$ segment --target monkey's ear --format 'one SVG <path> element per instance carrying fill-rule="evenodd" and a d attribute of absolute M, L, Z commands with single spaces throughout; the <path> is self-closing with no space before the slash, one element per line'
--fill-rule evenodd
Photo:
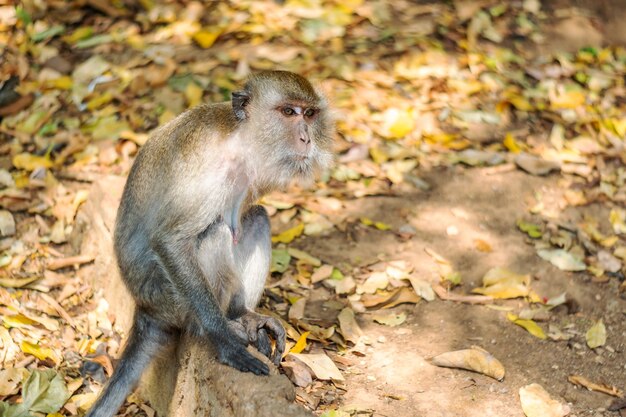
<path fill-rule="evenodd" d="M 241 91 L 233 91 L 231 97 L 232 95 L 232 104 L 233 110 L 235 115 L 238 120 L 244 120 L 247 116 L 245 109 L 249 101 L 250 97 L 249 93 L 243 90 Z"/>

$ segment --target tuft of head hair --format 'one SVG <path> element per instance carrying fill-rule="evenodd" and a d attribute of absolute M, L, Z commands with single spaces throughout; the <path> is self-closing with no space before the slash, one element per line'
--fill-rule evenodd
<path fill-rule="evenodd" d="M 307 79 L 299 75 L 292 72 L 275 70 L 276 71 L 262 71 L 254 74 L 249 77 L 244 86 L 244 90 L 251 95 L 253 102 L 255 97 L 270 97 L 277 92 L 285 99 L 298 102 L 319 103 L 322 99 L 315 89 Z"/>

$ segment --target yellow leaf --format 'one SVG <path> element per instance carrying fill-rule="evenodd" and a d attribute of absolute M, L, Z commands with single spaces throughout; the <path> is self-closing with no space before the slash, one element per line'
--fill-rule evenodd
<path fill-rule="evenodd" d="M 493 268 L 487 272 L 483 278 L 483 287 L 473 289 L 472 292 L 503 299 L 514 298 L 528 295 L 530 290 L 530 275 L 517 274 L 504 268 Z"/>
<path fill-rule="evenodd" d="M 99 108 L 107 104 L 112 101 L 114 97 L 110 91 L 109 91 L 104 92 L 104 93 L 89 100 L 86 106 L 88 110 L 94 110 Z"/>
<path fill-rule="evenodd" d="M 522 151 L 522 148 L 515 139 L 511 133 L 507 133 L 503 142 L 503 145 L 512 153 L 518 153 Z"/>
<path fill-rule="evenodd" d="M 378 164 L 381 164 L 388 161 L 389 160 L 389 156 L 382 148 L 378 147 L 371 147 L 369 150 L 370 155 L 373 161 Z"/>
<path fill-rule="evenodd" d="M 517 95 L 511 95 L 507 97 L 508 102 L 512 104 L 516 109 L 524 111 L 530 111 L 534 110 L 534 108 L 530 102 L 525 98 L 523 96 Z"/>
<path fill-rule="evenodd" d="M 193 107 L 201 103 L 202 98 L 203 94 L 203 89 L 194 82 L 189 82 L 186 87 L 184 94 L 188 104 L 188 107 Z"/>
<path fill-rule="evenodd" d="M 381 222 L 375 222 L 374 225 L 378 230 L 382 230 L 383 231 L 391 229 L 391 226 L 385 223 Z"/>
<path fill-rule="evenodd" d="M 272 243 L 291 243 L 294 239 L 302 234 L 304 230 L 304 223 L 301 223 L 296 226 L 289 229 L 283 232 L 278 235 L 272 237 Z"/>
<path fill-rule="evenodd" d="M 415 120 L 412 111 L 408 110 L 401 110 L 393 108 L 387 110 L 384 115 L 385 123 L 386 139 L 398 139 L 403 137 L 410 133 L 415 127 Z"/>
<path fill-rule="evenodd" d="M 301 335 L 295 345 L 291 348 L 290 353 L 301 353 L 306 347 L 307 341 L 307 337 L 310 333 L 310 331 L 306 331 L 301 334 Z"/>
<path fill-rule="evenodd" d="M 73 84 L 72 78 L 69 76 L 61 76 L 61 77 L 51 80 L 46 81 L 45 84 L 45 88 L 51 88 L 63 90 L 69 90 L 72 88 Z"/>
<path fill-rule="evenodd" d="M 50 168 L 54 165 L 48 156 L 39 156 L 27 153 L 22 153 L 13 157 L 13 164 L 15 168 L 22 169 L 29 171 L 32 171 L 38 168 Z"/>
<path fill-rule="evenodd" d="M 578 91 L 570 91 L 563 94 L 551 98 L 551 107 L 553 110 L 568 109 L 572 109 L 577 107 L 585 103 L 585 96 L 582 92 Z"/>
<path fill-rule="evenodd" d="M 40 346 L 36 344 L 23 340 L 20 346 L 21 350 L 25 353 L 30 354 L 36 357 L 41 360 L 45 360 L 48 358 L 52 360 L 56 363 L 59 363 L 59 357 L 54 350 Z"/>
<path fill-rule="evenodd" d="M 544 332 L 543 329 L 532 320 L 525 319 L 521 319 L 516 315 L 511 313 L 507 313 L 507 319 L 517 325 L 526 329 L 529 333 L 538 338 L 543 339 L 548 339 Z"/>
<path fill-rule="evenodd" d="M 586 341 L 588 346 L 592 349 L 602 346 L 606 343 L 606 328 L 601 319 L 593 325 L 586 333 Z"/>
<path fill-rule="evenodd" d="M 370 219 L 366 217 L 362 217 L 361 219 L 360 217 L 360 222 L 365 225 L 368 226 L 370 226 L 374 224 L 373 220 Z"/>
<path fill-rule="evenodd" d="M 203 29 L 193 34 L 193 39 L 201 48 L 206 49 L 212 46 L 222 32 L 222 29 Z"/>
<path fill-rule="evenodd" d="M 458 136 L 457 134 L 449 133 L 436 133 L 438 134 L 434 134 L 424 135 L 424 139 L 431 143 L 436 143 L 445 145 L 455 140 Z"/>
<path fill-rule="evenodd" d="M 86 27 L 81 27 L 77 29 L 70 35 L 65 36 L 61 39 L 70 44 L 74 44 L 79 41 L 87 38 L 93 35 L 93 28 L 88 26 L 84 26 Z"/>
<path fill-rule="evenodd" d="M 492 252 L 492 248 L 490 244 L 487 242 L 481 239 L 475 239 L 474 241 L 476 248 L 477 249 L 482 252 Z"/>
<path fill-rule="evenodd" d="M 37 322 L 21 314 L 17 314 L 15 315 L 5 315 L 1 318 L 4 324 L 6 328 L 26 328 L 37 324 Z"/>

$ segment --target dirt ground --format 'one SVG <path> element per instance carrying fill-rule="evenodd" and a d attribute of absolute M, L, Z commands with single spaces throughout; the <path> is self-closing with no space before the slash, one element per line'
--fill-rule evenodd
<path fill-rule="evenodd" d="M 619 387 L 626 387 L 626 300 L 618 295 L 617 279 L 601 284 L 592 282 L 589 274 L 564 272 L 542 260 L 515 227 L 515 219 L 528 218 L 528 209 L 535 193 L 539 192 L 552 202 L 561 222 L 581 220 L 585 214 L 605 218 L 607 209 L 597 205 L 562 211 L 556 205 L 562 191 L 557 176 L 540 178 L 518 172 L 490 173 L 479 169 L 443 168 L 423 174 L 432 190 L 395 197 L 372 197 L 348 203 L 345 216 L 350 218 L 371 217 L 397 227 L 403 226 L 403 215 L 418 232 L 411 240 L 403 241 L 388 234 L 370 229 L 347 245 L 345 234 L 337 233 L 319 239 L 309 238 L 301 247 L 328 263 L 358 265 L 362 259 L 409 260 L 423 276 L 433 275 L 436 265 L 423 249 L 429 248 L 445 255 L 463 275 L 465 293 L 480 285 L 481 276 L 492 267 L 505 265 L 515 272 L 531 274 L 537 291 L 547 298 L 566 292 L 577 307 L 559 309 L 550 319 L 551 323 L 585 329 L 602 316 L 610 335 L 606 347 L 592 351 L 586 348 L 584 332 L 569 341 L 540 341 L 521 328 L 509 324 L 504 313 L 486 307 L 438 300 L 396 307 L 392 311 L 407 313 L 407 321 L 396 328 L 376 324 L 362 315 L 359 322 L 368 340 L 362 355 L 348 355 L 352 365 L 347 368 L 345 390 L 341 402 L 344 409 L 369 410 L 374 416 L 487 417 L 524 417 L 519 400 L 519 388 L 534 382 L 541 384 L 548 392 L 568 402 L 574 416 L 613 416 L 626 414 L 606 411 L 613 397 L 574 386 L 568 380 L 569 375 L 581 375 Z M 559 0 L 545 5 L 553 10 L 575 6 L 579 14 L 556 19 L 544 28 L 548 36 L 537 52 L 575 50 L 589 44 L 617 43 L 626 45 L 626 4 L 622 1 L 573 1 Z M 500 360 L 506 368 L 506 378 L 501 382 L 472 372 L 434 367 L 427 359 L 441 353 L 466 348 L 472 345 L 482 346 Z M 483 253 L 475 249 L 474 238 L 494 242 L 492 253 Z M 459 234 L 451 237 L 445 232 L 449 226 L 457 227 Z M 508 301 L 500 305 L 521 306 L 521 301 Z"/>
<path fill-rule="evenodd" d="M 626 294 L 623 290 L 624 268 L 603 281 L 594 278 L 590 272 L 565 272 L 539 257 L 531 239 L 517 228 L 518 219 L 541 223 L 545 217 L 530 215 L 530 208 L 542 202 L 544 213 L 549 213 L 546 228 L 575 225 L 588 218 L 599 219 L 601 230 L 609 230 L 610 204 L 600 200 L 576 207 L 563 205 L 563 194 L 573 184 L 571 178 L 556 172 L 546 176 L 528 175 L 511 164 L 486 168 L 474 168 L 444 163 L 440 166 L 418 167 L 412 171 L 429 187 L 397 187 L 389 194 L 341 200 L 339 218 L 327 234 L 297 238 L 288 247 L 302 250 L 348 275 L 350 271 L 362 272 L 378 262 L 404 261 L 414 267 L 413 275 L 433 284 L 440 282 L 437 264 L 428 251 L 442 254 L 462 277 L 462 285 L 453 292 L 467 294 L 480 285 L 482 278 L 490 268 L 501 267 L 532 277 L 531 288 L 545 300 L 566 293 L 568 301 L 536 321 L 546 330 L 553 326 L 573 334 L 569 340 L 541 340 L 507 319 L 507 312 L 520 310 L 530 305 L 525 299 L 499 300 L 480 305 L 436 299 L 399 305 L 388 311 L 406 314 L 406 321 L 394 327 L 375 323 L 373 316 L 381 311 L 357 311 L 356 319 L 364 334 L 356 346 L 343 349 L 329 340 L 309 341 L 310 353 L 324 349 L 345 376 L 345 382 L 314 381 L 308 388 L 296 388 L 297 402 L 325 417 L 369 416 L 384 417 L 523 417 L 519 388 L 538 382 L 556 400 L 569 404 L 572 417 L 626 417 L 626 409 L 607 411 L 615 397 L 581 388 L 567 381 L 573 374 L 626 391 Z M 626 45 L 626 0 L 557 0 L 540 2 L 551 19 L 541 21 L 542 40 L 537 42 L 517 36 L 518 50 L 537 57 L 577 51 L 585 46 Z M 339 309 L 349 305 L 345 296 L 340 297 L 324 283 L 309 283 L 308 289 L 292 293 L 285 289 L 278 301 L 265 299 L 263 304 L 287 317 L 287 296 L 306 292 L 307 304 L 303 317 L 326 328 L 336 327 L 337 312 L 328 306 L 335 301 Z M 432 366 L 430 359 L 438 354 L 480 345 L 503 363 L 507 376 L 501 381 L 470 371 Z M 606 326 L 607 341 L 603 346 L 590 350 L 584 334 L 600 318 Z M 105 55 L 110 63 L 123 64 L 136 50 L 110 48 Z M 548 138 L 551 125 L 544 119 L 532 126 L 534 137 Z M 359 220 L 366 217 L 391 226 L 391 231 L 362 226 Z M 493 131 L 473 133 L 477 136 L 488 136 L 484 146 L 505 135 L 493 125 Z M 533 119 L 520 119 L 506 129 L 528 132 Z M 276 233 L 286 228 L 275 207 L 272 229 Z M 214 52 L 189 49 L 200 62 Z M 127 404 L 124 415 L 145 415 Z M 480 251 L 475 241 L 488 242 L 492 250 Z M 286 278 L 277 274 L 267 283 L 271 286 Z M 396 233 L 407 226 L 413 231 L 409 236 Z M 424 89 L 438 93 L 436 82 Z M 436 98 L 429 104 L 438 105 L 444 99 Z M 125 154 L 124 163 L 130 166 L 131 159 Z M 369 163 L 367 149 L 362 159 Z M 99 292 L 90 305 L 96 306 Z M 419 5 L 438 2 L 416 1 Z M 440 3 L 468 3 L 463 0 Z M 366 29 L 360 35 L 367 39 Z M 358 69 L 368 71 L 366 64 Z"/>
<path fill-rule="evenodd" d="M 536 191 L 557 197 L 560 191 L 556 178 L 537 178 L 518 172 L 491 174 L 475 169 L 445 169 L 431 172 L 424 178 L 433 186 L 431 191 L 396 198 L 374 197 L 349 203 L 346 215 L 356 218 L 367 215 L 397 227 L 401 226 L 400 214 L 410 212 L 410 222 L 417 230 L 417 235 L 405 243 L 381 231 L 371 230 L 347 246 L 345 236 L 339 233 L 320 239 L 308 239 L 303 248 L 321 259 L 339 265 L 343 262 L 358 265 L 359 259 L 409 260 L 423 276 L 431 276 L 436 265 L 423 249 L 430 248 L 445 255 L 462 272 L 466 292 L 480 284 L 480 278 L 493 266 L 506 266 L 516 272 L 533 274 L 533 288 L 548 299 L 566 291 L 579 306 L 578 313 L 570 314 L 563 308 L 550 318 L 551 322 L 563 325 L 572 323 L 585 330 L 596 318 L 603 317 L 611 335 L 605 348 L 593 352 L 586 348 L 583 333 L 569 341 L 540 341 L 518 326 L 511 326 L 503 313 L 481 306 L 442 301 L 422 302 L 414 306 L 399 306 L 392 310 L 406 312 L 408 320 L 396 328 L 379 325 L 363 317 L 359 321 L 370 343 L 364 347 L 364 356 L 348 355 L 354 365 L 348 367 L 343 404 L 359 409 L 371 409 L 374 416 L 431 416 L 435 417 L 468 416 L 523 416 L 518 397 L 519 388 L 536 381 L 551 393 L 571 403 L 572 416 L 613 416 L 617 414 L 605 411 L 612 398 L 604 394 L 578 389 L 566 380 L 568 376 L 575 374 L 622 387 L 626 386 L 626 323 L 624 316 L 626 301 L 618 296 L 616 280 L 605 284 L 592 283 L 586 274 L 563 272 L 538 257 L 515 226 L 515 219 L 524 217 L 529 209 L 527 203 Z M 476 344 L 488 350 L 504 364 L 507 373 L 503 383 L 472 372 L 434 367 L 427 359 L 444 352 L 471 347 Z M 485 254 L 475 250 L 473 239 L 484 239 L 493 243 L 493 252 Z M 562 220 L 581 216 L 583 209 L 563 214 Z M 460 232 L 450 237 L 445 230 L 454 225 Z M 520 301 L 509 301 L 500 304 L 514 306 Z"/>

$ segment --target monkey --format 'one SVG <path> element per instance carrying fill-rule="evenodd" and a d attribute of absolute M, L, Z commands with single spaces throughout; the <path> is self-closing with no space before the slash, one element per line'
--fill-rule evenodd
<path fill-rule="evenodd" d="M 152 358 L 186 332 L 203 341 L 207 340 L 214 346 L 218 361 L 241 371 L 262 375 L 269 375 L 269 367 L 245 348 L 251 344 L 277 366 L 280 362 L 285 346 L 285 330 L 278 319 L 254 312 L 263 292 L 271 261 L 271 237 L 268 213 L 257 201 L 268 192 L 286 187 L 295 179 L 309 184 L 317 173 L 330 165 L 332 159 L 333 122 L 325 96 L 302 76 L 286 71 L 262 71 L 249 76 L 241 90 L 232 92 L 230 102 L 202 104 L 188 110 L 154 131 L 138 153 L 129 173 L 118 210 L 114 234 L 114 250 L 122 279 L 135 301 L 133 324 L 116 369 L 87 416 L 92 417 L 113 417 L 133 389 Z M 270 336 L 276 341 L 273 351 Z"/>

